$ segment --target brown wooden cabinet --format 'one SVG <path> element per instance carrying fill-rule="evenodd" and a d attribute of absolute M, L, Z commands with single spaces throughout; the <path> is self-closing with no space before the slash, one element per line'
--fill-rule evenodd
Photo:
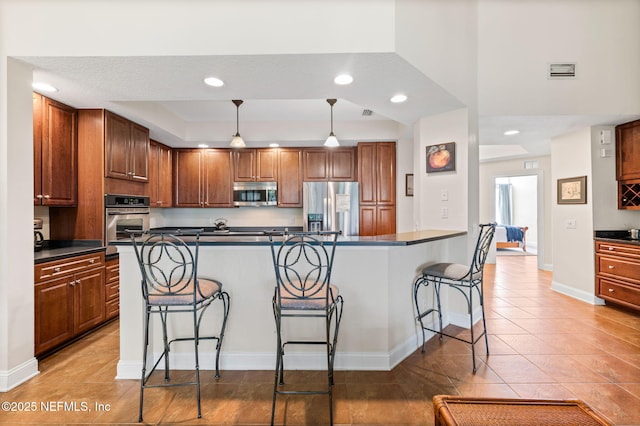
<path fill-rule="evenodd" d="M 172 152 L 171 148 L 151 139 L 150 143 L 149 160 L 149 194 L 151 207 L 172 207 Z"/>
<path fill-rule="evenodd" d="M 119 314 L 119 257 L 114 257 L 107 260 L 105 270 L 106 274 L 105 281 L 105 318 L 108 320 L 117 317 Z"/>
<path fill-rule="evenodd" d="M 175 149 L 173 153 L 173 165 L 174 207 L 233 207 L 232 178 L 232 151 L 225 149 Z"/>
<path fill-rule="evenodd" d="M 105 116 L 105 135 L 106 139 L 105 152 L 105 177 L 143 182 L 148 182 L 149 164 L 149 148 L 150 142 L 148 129 L 107 110 Z"/>
<path fill-rule="evenodd" d="M 618 181 L 618 209 L 640 210 L 640 120 L 631 122 L 616 126 L 616 178 Z"/>
<path fill-rule="evenodd" d="M 635 309 L 640 310 L 640 245 L 609 242 L 596 240 L 595 244 L 596 262 L 596 294 L 607 301 Z"/>
<path fill-rule="evenodd" d="M 368 142 L 358 144 L 357 156 L 358 160 L 358 172 L 360 212 L 359 235 L 366 236 L 392 234 L 396 232 L 396 147 L 395 142 Z"/>
<path fill-rule="evenodd" d="M 307 148 L 303 150 L 303 168 L 304 172 L 303 181 L 353 181 L 357 180 L 356 158 L 356 148 L 352 147 L 342 147 L 338 148 Z"/>
<path fill-rule="evenodd" d="M 298 148 L 283 148 L 279 150 L 278 161 L 278 207 L 302 207 L 302 150 Z"/>
<path fill-rule="evenodd" d="M 77 204 L 78 143 L 77 136 L 77 111 L 73 108 L 41 95 L 34 92 L 33 97 L 34 170 L 34 205 L 57 206 L 73 206 Z"/>
<path fill-rule="evenodd" d="M 35 265 L 35 349 L 35 354 L 39 355 L 52 349 L 104 322 L 105 318 L 105 274 L 104 253 L 95 253 L 58 260 Z"/>
<path fill-rule="evenodd" d="M 233 151 L 234 177 L 234 181 L 240 182 L 243 181 L 277 181 L 278 153 L 277 149 L 240 149 Z"/>

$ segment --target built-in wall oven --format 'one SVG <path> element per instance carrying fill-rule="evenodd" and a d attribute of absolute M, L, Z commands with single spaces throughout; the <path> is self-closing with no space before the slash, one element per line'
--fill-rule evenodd
<path fill-rule="evenodd" d="M 107 244 L 111 241 L 131 238 L 128 230 L 144 231 L 149 229 L 150 225 L 150 216 L 149 197 L 141 196 L 105 194 L 105 234 Z"/>

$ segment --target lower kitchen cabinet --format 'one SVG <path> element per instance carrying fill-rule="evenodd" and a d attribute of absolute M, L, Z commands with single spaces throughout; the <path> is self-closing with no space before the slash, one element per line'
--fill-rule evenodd
<path fill-rule="evenodd" d="M 106 261 L 106 268 L 105 303 L 105 315 L 107 320 L 117 317 L 119 314 L 119 258 L 115 257 Z"/>
<path fill-rule="evenodd" d="M 95 253 L 67 258 L 56 261 L 42 263 L 35 266 L 35 355 L 40 355 L 47 352 L 100 324 L 105 321 L 105 270 L 104 253 Z"/>
<path fill-rule="evenodd" d="M 596 294 L 607 301 L 627 307 L 640 310 L 640 245 L 609 242 L 596 240 L 595 244 L 596 260 Z"/>

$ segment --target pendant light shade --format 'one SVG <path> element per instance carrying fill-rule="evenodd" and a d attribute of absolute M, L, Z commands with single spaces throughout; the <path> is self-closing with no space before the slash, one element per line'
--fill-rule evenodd
<path fill-rule="evenodd" d="M 231 100 L 236 106 L 236 110 L 237 114 L 236 117 L 236 125 L 237 123 L 236 133 L 233 137 L 229 145 L 234 148 L 242 148 L 247 147 L 239 132 L 239 108 L 243 101 L 241 100 Z"/>
<path fill-rule="evenodd" d="M 331 147 L 339 146 L 339 142 L 337 138 L 333 132 L 333 106 L 337 101 L 337 99 L 327 99 L 327 102 L 330 104 L 331 108 L 331 130 L 329 135 L 324 144 L 324 146 Z"/>

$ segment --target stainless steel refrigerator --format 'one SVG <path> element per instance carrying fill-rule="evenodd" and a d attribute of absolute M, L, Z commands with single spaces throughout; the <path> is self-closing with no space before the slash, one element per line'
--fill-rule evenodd
<path fill-rule="evenodd" d="M 343 235 L 359 235 L 359 191 L 358 182 L 303 182 L 303 207 L 304 231 L 327 230 L 342 231 Z"/>

